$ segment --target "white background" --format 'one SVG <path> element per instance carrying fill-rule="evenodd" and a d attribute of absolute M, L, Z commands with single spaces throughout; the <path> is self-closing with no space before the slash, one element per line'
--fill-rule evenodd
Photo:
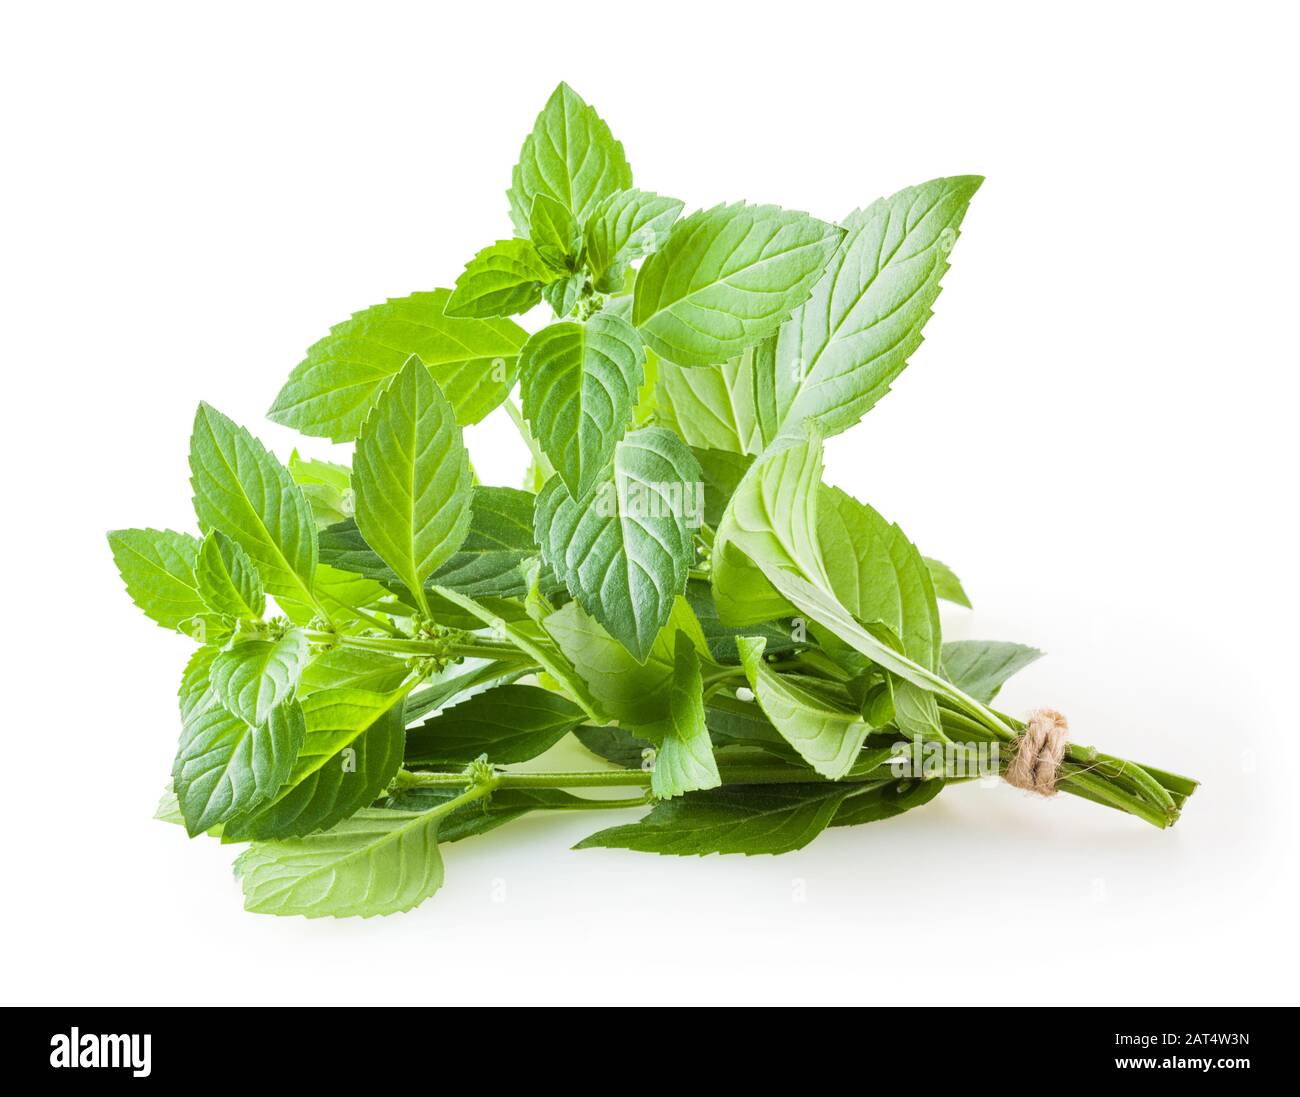
<path fill-rule="evenodd" d="M 654 1002 L 1240 1003 L 1297 1001 L 1297 815 L 1294 774 L 1296 649 L 1296 29 L 1283 5 L 998 5 L 609 3 L 595 5 L 12 5 L 0 25 L 3 168 L 4 645 L 2 998 L 13 1003 Z M 122 526 L 192 527 L 185 460 L 190 419 L 201 397 L 247 425 L 286 457 L 296 438 L 261 417 L 304 348 L 356 308 L 453 281 L 467 257 L 510 230 L 504 193 L 523 135 L 560 78 L 593 102 L 625 144 L 639 184 L 699 206 L 747 197 L 837 217 L 892 190 L 942 174 L 985 173 L 922 347 L 890 396 L 828 449 L 829 478 L 879 508 L 962 575 L 977 610 L 944 612 L 948 637 L 1014 638 L 1051 653 L 1003 692 L 1012 712 L 1047 703 L 1067 712 L 1078 740 L 1204 779 L 1182 822 L 1168 833 L 1067 796 L 1043 803 L 1005 787 L 952 789 L 925 810 L 883 825 L 834 831 L 789 857 L 682 859 L 566 847 L 603 823 L 599 817 L 536 818 L 447 850 L 447 886 L 415 914 L 365 921 L 279 920 L 243 913 L 228 850 L 151 819 L 178 733 L 174 694 L 188 642 L 145 621 L 120 589 L 103 533 Z M 484 480 L 515 484 L 524 458 L 507 420 L 495 415 L 468 438 Z M 306 439 L 304 454 L 330 457 L 328 443 Z"/>

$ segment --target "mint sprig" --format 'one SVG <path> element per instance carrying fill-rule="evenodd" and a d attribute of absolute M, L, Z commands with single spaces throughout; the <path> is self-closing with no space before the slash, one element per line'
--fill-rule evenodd
<path fill-rule="evenodd" d="M 804 847 L 826 828 L 880 821 L 920 807 L 954 784 L 1004 771 L 1021 746 L 1022 723 L 994 706 L 1001 686 L 1042 653 L 1007 641 L 943 641 L 937 599 L 971 605 L 960 578 L 867 503 L 823 481 L 823 439 L 850 428 L 883 397 L 919 344 L 979 176 L 939 178 L 865 205 L 837 223 L 770 205 L 720 204 L 685 215 L 682 201 L 636 188 L 623 147 L 593 108 L 562 83 L 524 141 L 507 196 L 514 235 L 484 246 L 450 289 L 428 289 L 354 313 L 312 346 L 275 399 L 269 417 L 306 435 L 356 444 L 350 460 L 279 459 L 248 431 L 201 403 L 189 454 L 197 530 L 120 529 L 108 541 L 130 598 L 153 620 L 197 644 L 181 674 L 178 748 L 160 817 L 228 843 L 249 843 L 236 864 L 249 911 L 363 918 L 411 909 L 443 884 L 440 844 L 492 832 L 529 813 L 650 809 L 578 844 L 679 855 L 784 853 Z M 1070 742 L 1056 773 L 1056 788 L 1165 828 L 1175 822 L 1196 782 Z M 533 457 L 520 487 L 477 484 L 461 432 L 503 405 Z M 584 770 L 520 769 L 572 735 L 593 755 Z M 586 789 L 624 789 L 619 799 L 584 797 Z M 543 300 L 554 318 L 533 323 Z"/>

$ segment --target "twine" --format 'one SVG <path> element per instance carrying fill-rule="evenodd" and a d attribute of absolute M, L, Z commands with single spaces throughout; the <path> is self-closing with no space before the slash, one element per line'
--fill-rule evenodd
<path fill-rule="evenodd" d="M 1062 714 L 1054 710 L 1043 708 L 1030 713 L 1023 733 L 1012 743 L 1013 757 L 1003 777 L 1012 786 L 1046 796 L 1055 794 L 1057 774 L 1068 744 L 1068 722 Z"/>

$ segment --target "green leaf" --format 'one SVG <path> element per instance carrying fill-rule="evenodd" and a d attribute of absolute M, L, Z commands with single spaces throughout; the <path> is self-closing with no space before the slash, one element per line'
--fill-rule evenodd
<path fill-rule="evenodd" d="M 932 672 L 939 668 L 941 638 L 939 618 L 930 573 L 918 551 L 897 525 L 888 523 L 878 512 L 836 488 L 821 486 L 818 503 L 817 528 L 823 562 L 834 594 L 860 622 L 883 624 L 901 643 L 901 651 Z"/>
<path fill-rule="evenodd" d="M 958 577 L 949 567 L 940 561 L 929 557 L 922 557 L 930 575 L 936 597 L 968 608 L 972 605 Z"/>
<path fill-rule="evenodd" d="M 449 843 L 486 833 L 534 811 L 588 810 L 593 802 L 557 789 L 543 788 L 504 788 L 495 790 L 490 797 L 457 807 L 439 825 L 439 841 Z M 460 796 L 462 789 L 436 788 L 411 788 L 392 797 L 385 806 L 399 810 L 426 810 L 446 804 Z"/>
<path fill-rule="evenodd" d="M 642 346 L 645 356 L 643 378 L 633 410 L 632 423 L 633 427 L 640 427 L 648 424 L 655 414 L 657 381 L 660 359 L 657 355 Z M 615 315 L 611 311 L 605 310 L 605 315 Z"/>
<path fill-rule="evenodd" d="M 545 634 L 531 621 L 507 621 L 488 607 L 449 588 L 435 587 L 438 594 L 471 614 L 533 659 L 565 688 L 568 694 L 592 720 L 602 724 L 606 718 L 583 676 L 579 675 L 565 656 L 551 644 Z M 547 619 L 548 628 L 555 615 Z"/>
<path fill-rule="evenodd" d="M 528 560 L 536 558 L 539 551 L 533 539 L 534 495 L 514 488 L 476 485 L 473 489 L 469 530 L 460 548 L 435 572 L 425 586 L 442 585 L 472 596 L 520 597 L 527 592 L 523 568 Z M 320 533 L 321 561 L 389 585 L 399 583 L 397 575 L 367 544 L 351 518 Z M 542 589 L 549 593 L 562 586 L 548 568 L 540 577 Z"/>
<path fill-rule="evenodd" d="M 542 297 L 552 309 L 557 319 L 569 316 L 575 309 L 585 281 L 585 276 L 579 272 L 543 287 Z"/>
<path fill-rule="evenodd" d="M 328 830 L 301 838 L 255 843 L 237 859 L 235 871 L 242 883 L 247 911 L 310 917 L 364 917 L 408 911 L 433 894 L 443 883 L 444 870 L 438 847 L 438 826 L 453 808 L 450 802 L 427 812 L 415 813 L 366 808 Z"/>
<path fill-rule="evenodd" d="M 849 215 L 842 223 L 847 232 L 808 300 L 781 327 L 774 356 L 760 376 L 760 410 L 769 442 L 780 434 L 799 437 L 806 419 L 814 419 L 828 436 L 855 424 L 887 391 L 922 340 L 921 331 L 931 312 L 957 231 L 982 177 L 965 176 L 934 180 L 905 190 Z"/>
<path fill-rule="evenodd" d="M 393 570 L 428 616 L 423 582 L 462 545 L 470 522 L 471 475 L 467 456 L 453 412 L 420 360 L 412 358 L 379 400 L 362 430 L 353 460 L 353 476 L 356 499 L 356 523 L 365 540 Z"/>
<path fill-rule="evenodd" d="M 564 205 L 544 193 L 534 197 L 529 220 L 530 226 L 528 235 L 538 254 L 545 263 L 558 270 L 569 270 L 580 251 L 582 242 L 582 233 L 571 211 Z"/>
<path fill-rule="evenodd" d="M 724 624 L 742 626 L 792 616 L 786 600 L 776 593 L 755 564 L 760 562 L 801 573 L 824 591 L 832 588 L 826 575 L 818 542 L 817 505 L 822 466 L 821 439 L 814 430 L 807 441 L 765 454 L 750 467 L 729 501 L 716 532 L 712 555 L 711 580 L 719 617 Z"/>
<path fill-rule="evenodd" d="M 293 371 L 268 414 L 273 421 L 307 434 L 341 442 L 355 439 L 379 395 L 412 356 L 417 355 L 434 376 L 462 426 L 478 422 L 506 398 L 518 377 L 518 356 L 528 334 L 509 319 L 464 319 L 447 316 L 444 311 L 452 291 L 440 289 L 391 300 L 354 314 L 309 349 L 307 356 Z"/>
<path fill-rule="evenodd" d="M 855 793 L 843 802 L 829 825 L 835 827 L 859 825 L 895 817 L 911 809 L 922 806 L 935 798 L 943 789 L 945 782 L 938 778 L 925 780 L 907 780 L 882 783 Z"/>
<path fill-rule="evenodd" d="M 172 786 L 172 782 L 168 780 L 164 791 L 157 806 L 153 819 L 181 826 L 186 824 L 179 803 Z"/>
<path fill-rule="evenodd" d="M 817 772 L 831 780 L 837 780 L 847 774 L 854 763 L 871 728 L 858 714 L 837 710 L 793 681 L 776 673 L 763 660 L 765 641 L 760 637 L 740 637 L 737 642 L 743 665 L 756 699 L 763 712 L 786 740 Z"/>
<path fill-rule="evenodd" d="M 679 596 L 670 605 L 670 616 L 642 659 L 636 658 L 577 603 L 571 603 L 544 619 L 544 627 L 597 701 L 601 711 L 629 726 L 646 725 L 669 719 L 671 715 L 670 692 L 676 665 L 676 635 L 680 632 L 688 637 L 698 652 L 707 652 L 703 634 L 686 601 Z"/>
<path fill-rule="evenodd" d="M 639 823 L 605 829 L 578 843 L 574 848 L 616 848 L 675 855 L 704 855 L 712 853 L 777 854 L 803 848 L 828 826 L 845 798 L 854 790 L 852 785 L 828 783 L 721 787 L 657 804 Z"/>
<path fill-rule="evenodd" d="M 666 799 L 693 791 L 714 788 L 722 783 L 705 719 L 703 696 L 703 681 L 700 656 L 687 632 L 675 631 L 673 672 L 668 685 L 668 717 L 651 724 L 641 724 L 637 730 L 658 747 L 652 775 L 652 790 L 657 798 Z"/>
<path fill-rule="evenodd" d="M 538 550 L 533 538 L 534 506 L 535 498 L 531 493 L 514 488 L 478 485 L 473 490 L 469 531 L 460 548 L 434 574 L 432 582 L 474 596 L 521 597 L 528 591 L 524 570 L 527 561 L 536 558 Z M 543 592 L 552 592 L 561 585 L 547 568 L 539 579 Z"/>
<path fill-rule="evenodd" d="M 300 488 L 285 469 L 251 434 L 205 403 L 199 404 L 189 450 L 195 510 L 202 525 L 219 530 L 240 544 L 254 562 L 267 592 L 310 604 L 314 601 L 312 588 L 317 559 L 317 544 L 312 512 Z"/>
<path fill-rule="evenodd" d="M 405 741 L 403 703 L 404 689 L 381 694 L 358 689 L 331 689 L 306 697 L 302 704 L 306 726 L 305 738 L 294 768 L 274 800 L 259 810 L 230 818 L 222 836 L 227 841 L 297 837 L 330 827 L 377 800 L 389 786 L 402 763 Z"/>
<path fill-rule="evenodd" d="M 206 702 L 200 701 L 184 724 L 179 749 L 173 767 L 174 786 L 189 835 L 194 836 L 242 812 L 246 812 L 269 800 L 288 778 L 306 735 L 302 708 L 291 700 L 272 710 L 265 724 L 254 726 L 215 703 L 210 694 Z"/>
<path fill-rule="evenodd" d="M 193 652 L 185 667 L 177 696 L 183 725 L 206 708 L 217 703 L 210 687 L 211 668 L 220 650 L 214 646 L 204 646 Z"/>
<path fill-rule="evenodd" d="M 215 658 L 211 670 L 211 686 L 221 704 L 233 714 L 253 725 L 261 725 L 269 719 L 273 711 L 294 696 L 309 654 L 306 637 L 299 629 L 291 629 L 278 639 L 238 639 Z"/>
<path fill-rule="evenodd" d="M 560 83 L 540 113 L 530 135 L 525 139 L 508 194 L 512 219 L 517 235 L 524 236 L 529 233 L 532 202 L 539 193 L 554 199 L 571 212 L 578 223 L 584 224 L 599 201 L 632 185 L 632 174 L 620 143 L 614 139 L 606 123 L 566 84 Z"/>
<path fill-rule="evenodd" d="M 527 239 L 510 239 L 497 242 L 481 251 L 466 265 L 446 306 L 448 317 L 490 319 L 524 312 L 541 302 L 543 287 L 564 277 L 564 271 L 553 268 Z"/>
<path fill-rule="evenodd" d="M 939 671 L 941 639 L 938 609 L 928 567 L 923 558 L 897 525 L 891 525 L 873 509 L 838 489 L 821 486 L 819 499 L 818 532 L 822 556 L 834 593 L 858 621 L 882 625 L 899 642 L 901 651 L 928 671 Z M 893 695 L 896 722 L 901 730 L 913 737 L 940 733 L 940 716 L 935 698 L 929 691 L 905 681 L 894 684 Z"/>
<path fill-rule="evenodd" d="M 991 703 L 1004 683 L 1013 675 L 1040 658 L 1043 653 L 1031 647 L 1009 642 L 968 640 L 945 643 L 942 649 L 942 661 L 945 675 L 965 693 L 986 704 Z"/>
<path fill-rule="evenodd" d="M 582 726 L 575 729 L 574 734 L 586 748 L 597 756 L 624 768 L 633 769 L 643 769 L 652 764 L 657 749 L 649 740 L 640 738 L 617 726 L 602 727 Z"/>
<path fill-rule="evenodd" d="M 735 628 L 721 624 L 708 582 L 702 580 L 691 580 L 688 584 L 686 597 L 702 628 L 711 658 L 720 664 L 739 665 L 740 658 L 735 639 L 741 635 L 760 635 L 766 643 L 765 652 L 769 654 L 789 652 L 798 646 L 794 639 L 794 628 L 789 620 Z"/>
<path fill-rule="evenodd" d="M 164 628 L 177 629 L 207 608 L 197 588 L 195 569 L 200 543 L 196 537 L 168 530 L 127 529 L 109 532 L 108 539 L 113 558 L 131 599 L 146 615 Z"/>
<path fill-rule="evenodd" d="M 663 246 L 646 260 L 637 275 L 632 319 L 649 347 L 682 366 L 702 366 L 726 361 L 770 334 L 806 299 L 841 238 L 842 230 L 804 214 L 772 206 L 737 203 L 700 211 L 677 223 Z"/>
<path fill-rule="evenodd" d="M 617 317 L 599 313 L 586 322 L 553 323 L 530 338 L 521 357 L 523 411 L 540 446 L 574 497 L 585 496 L 603 475 L 628 424 L 642 379 L 646 353 L 634 328 Z"/>
<path fill-rule="evenodd" d="M 601 483 L 590 496 L 576 502 L 558 477 L 549 482 L 537 500 L 535 533 L 544 557 L 578 602 L 639 659 L 643 659 L 671 611 L 674 599 L 684 591 L 689 569 L 695 558 L 693 531 L 700 521 L 700 470 L 693 456 L 676 435 L 658 428 L 645 428 L 628 434 L 615 448 L 611 478 Z"/>
<path fill-rule="evenodd" d="M 321 564 L 317 568 L 315 584 L 316 595 L 337 628 L 347 631 L 363 626 L 370 627 L 372 623 L 359 616 L 357 610 L 367 611 L 371 614 L 410 617 L 414 611 L 413 599 L 403 591 L 399 593 L 388 589 L 373 580 Z M 310 622 L 312 615 L 293 617 L 295 623 L 305 624 Z"/>
<path fill-rule="evenodd" d="M 332 647 L 311 658 L 303 671 L 300 686 L 304 692 L 313 693 L 330 689 L 351 688 L 386 694 L 397 689 L 409 674 L 404 660 L 379 653 L 343 647 Z"/>
<path fill-rule="evenodd" d="M 777 592 L 799 611 L 888 672 L 926 691 L 948 692 L 945 680 L 901 654 L 865 629 L 831 593 L 809 582 L 804 576 L 757 558 L 754 562 Z"/>
<path fill-rule="evenodd" d="M 240 545 L 215 528 L 209 532 L 202 543 L 195 566 L 195 575 L 199 591 L 206 605 L 215 612 L 250 621 L 260 621 L 265 611 L 265 598 L 260 577 L 254 564 Z"/>
<path fill-rule="evenodd" d="M 618 293 L 623 286 L 629 264 L 649 254 L 662 245 L 683 207 L 679 200 L 629 188 L 608 196 L 593 209 L 584 231 L 587 261 L 595 279 L 595 288 L 601 293 Z"/>
<path fill-rule="evenodd" d="M 318 531 L 348 518 L 354 513 L 354 502 L 350 484 L 351 472 L 350 467 L 326 461 L 303 459 L 296 449 L 291 452 L 288 467 L 291 476 L 302 489 L 311 507 Z"/>
<path fill-rule="evenodd" d="M 712 698 L 706 717 L 712 739 L 718 748 L 737 747 L 759 750 L 772 757 L 793 765 L 804 765 L 801 759 L 756 703 L 739 701 L 724 693 Z M 715 707 L 720 703 L 727 707 Z"/>
<path fill-rule="evenodd" d="M 738 454 L 757 454 L 764 448 L 755 403 L 754 348 L 749 348 L 740 356 L 720 365 L 686 368 L 661 359 L 656 394 L 656 416 L 659 421 L 675 430 L 689 446 Z"/>
<path fill-rule="evenodd" d="M 584 712 L 557 694 L 535 686 L 513 684 L 501 686 L 476 695 L 407 732 L 406 760 L 410 764 L 440 765 L 469 763 L 484 754 L 493 764 L 511 764 L 526 761 L 543 753 L 583 722 Z"/>
<path fill-rule="evenodd" d="M 453 664 L 443 671 L 426 680 L 421 688 L 411 694 L 406 701 L 406 721 L 408 725 L 440 709 L 461 702 L 474 695 L 515 681 L 530 672 L 530 668 L 514 663 L 474 660 L 475 666 L 465 670 L 466 664 Z"/>
<path fill-rule="evenodd" d="M 715 528 L 720 524 L 727 505 L 755 458 L 720 450 L 692 448 L 692 453 L 700 464 L 704 487 L 704 510 L 705 522 Z"/>

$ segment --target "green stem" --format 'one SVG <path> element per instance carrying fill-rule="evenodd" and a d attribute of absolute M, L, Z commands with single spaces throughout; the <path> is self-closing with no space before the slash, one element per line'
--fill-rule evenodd
<path fill-rule="evenodd" d="M 469 634 L 460 640 L 422 639 L 402 636 L 398 637 L 354 636 L 307 629 L 308 641 L 320 643 L 335 643 L 342 647 L 402 657 L 418 657 L 443 656 L 477 658 L 511 662 L 533 662 L 530 656 L 508 643 L 476 638 Z"/>
<path fill-rule="evenodd" d="M 495 775 L 499 788 L 552 788 L 559 789 L 621 787 L 650 787 L 652 779 L 651 771 L 635 769 L 601 771 L 541 772 L 500 772 Z M 826 784 L 825 778 L 808 769 L 781 765 L 753 765 L 731 766 L 723 764 L 718 767 L 726 785 L 789 784 Z M 400 770 L 395 781 L 399 788 L 424 787 L 456 787 L 474 779 L 465 772 L 437 772 Z M 880 782 L 884 773 L 892 780 L 887 764 L 861 774 L 855 774 L 842 779 L 842 784 L 856 784 L 868 781 Z"/>
<path fill-rule="evenodd" d="M 1061 790 L 1120 809 L 1162 828 L 1176 820 L 1179 811 L 1170 794 L 1139 765 L 1099 753 L 1092 748 L 1072 743 L 1061 768 L 1058 785 Z M 980 722 L 963 713 L 944 708 L 941 716 L 944 728 L 983 741 L 1003 742 Z M 1020 723 L 1008 717 L 1003 717 L 1014 729 L 1021 729 Z"/>
<path fill-rule="evenodd" d="M 403 637 L 404 633 L 394 625 L 357 607 L 344 604 L 346 609 L 368 624 L 372 627 L 388 633 L 391 637 Z"/>

